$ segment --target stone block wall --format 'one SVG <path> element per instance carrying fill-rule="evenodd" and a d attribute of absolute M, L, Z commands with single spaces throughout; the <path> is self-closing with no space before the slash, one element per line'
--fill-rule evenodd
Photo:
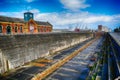
<path fill-rule="evenodd" d="M 48 33 L 44 34 L 33 34 L 17 35 L 0 35 L 0 73 L 3 73 L 11 69 L 13 69 L 26 63 L 38 58 L 47 56 L 50 54 L 48 53 L 53 53 L 55 52 L 71 46 L 77 44 L 93 37 L 93 34 L 91 33 Z"/>

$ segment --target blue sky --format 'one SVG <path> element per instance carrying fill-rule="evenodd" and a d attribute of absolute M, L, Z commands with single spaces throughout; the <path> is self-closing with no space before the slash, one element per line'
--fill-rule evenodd
<path fill-rule="evenodd" d="M 120 8 L 119 3 L 120 5 L 120 0 L 1 0 L 0 3 L 0 15 L 14 17 L 23 18 L 23 13 L 29 10 L 29 11 L 33 12 L 35 17 L 34 18 L 35 20 L 44 21 L 48 21 L 52 23 L 55 29 L 56 28 L 63 28 L 67 29 L 70 27 L 74 28 L 76 27 L 85 28 L 86 26 L 90 29 L 97 29 L 97 27 L 100 23 L 101 24 L 105 26 L 107 26 L 112 29 L 113 29 L 116 27 L 120 26 Z"/>

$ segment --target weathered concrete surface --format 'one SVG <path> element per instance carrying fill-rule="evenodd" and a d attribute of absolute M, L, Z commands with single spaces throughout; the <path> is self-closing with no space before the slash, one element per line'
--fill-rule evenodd
<path fill-rule="evenodd" d="M 31 61 L 35 59 L 37 59 L 41 57 L 45 57 L 46 56 L 50 54 L 48 53 L 52 53 L 60 50 L 71 46 L 77 44 L 93 37 L 93 34 L 91 33 L 51 33 L 49 34 L 34 34 L 18 35 L 0 35 L 0 73 L 4 73 L 4 72 L 19 66 L 23 65 L 23 64 Z"/>
<path fill-rule="evenodd" d="M 118 44 L 120 47 L 120 33 L 118 32 L 114 33 L 116 32 L 112 32 L 108 34 L 112 35 L 111 36 Z"/>
<path fill-rule="evenodd" d="M 100 51 L 100 48 L 98 48 L 102 45 L 101 43 L 103 42 L 103 38 L 98 39 L 94 40 L 94 43 L 93 40 L 91 46 L 90 43 L 92 42 L 88 43 L 89 45 L 88 47 L 86 44 L 87 48 L 80 52 L 78 52 L 77 56 L 74 57 L 58 69 L 44 79 L 42 80 L 87 80 L 86 77 L 88 76 L 89 70 L 88 66 L 90 63 L 94 63 L 94 61 L 90 61 L 91 56 L 96 55 L 96 52 Z M 90 78 L 89 80 L 91 80 Z"/>

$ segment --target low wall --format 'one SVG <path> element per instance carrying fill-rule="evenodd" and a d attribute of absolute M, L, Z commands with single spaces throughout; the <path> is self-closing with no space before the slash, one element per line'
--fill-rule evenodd
<path fill-rule="evenodd" d="M 63 49 L 79 43 L 84 41 L 93 37 L 93 34 L 91 33 L 48 33 L 50 34 L 46 33 L 48 34 L 34 34 L 18 35 L 0 35 L 0 73 L 3 73 L 9 70 L 17 67 L 22 65 L 35 59 L 37 59 L 41 57 L 44 57 L 50 54 Z"/>

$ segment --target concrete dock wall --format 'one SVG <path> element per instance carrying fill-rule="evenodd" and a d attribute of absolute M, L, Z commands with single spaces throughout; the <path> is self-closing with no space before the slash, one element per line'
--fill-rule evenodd
<path fill-rule="evenodd" d="M 48 33 L 50 34 L 46 33 L 48 34 L 34 34 L 18 35 L 0 35 L 0 73 L 3 73 L 11 69 L 13 69 L 26 63 L 32 61 L 32 60 L 37 59 L 41 57 L 44 57 L 50 54 L 63 49 L 79 43 L 84 41 L 93 37 L 93 34 L 91 33 Z"/>

